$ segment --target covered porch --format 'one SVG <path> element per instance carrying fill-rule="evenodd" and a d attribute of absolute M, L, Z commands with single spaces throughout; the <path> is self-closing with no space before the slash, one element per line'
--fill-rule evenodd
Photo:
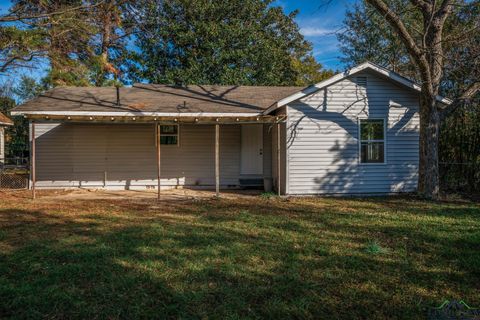
<path fill-rule="evenodd" d="M 285 118 L 277 116 L 236 114 L 223 115 L 219 114 L 180 114 L 158 116 L 154 114 L 138 113 L 111 116 L 92 112 L 87 115 L 72 112 L 68 114 L 29 115 L 31 136 L 31 182 L 32 196 L 35 197 L 37 188 L 46 189 L 75 188 L 115 190 L 148 190 L 155 193 L 159 200 L 166 189 L 197 189 L 214 190 L 217 198 L 222 190 L 242 189 L 251 187 L 274 189 L 279 195 L 282 191 L 279 182 L 282 176 L 281 137 L 278 133 Z"/>

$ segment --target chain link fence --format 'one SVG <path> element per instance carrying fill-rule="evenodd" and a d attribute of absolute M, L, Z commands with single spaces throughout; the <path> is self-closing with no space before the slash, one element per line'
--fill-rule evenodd
<path fill-rule="evenodd" d="M 24 189 L 28 188 L 29 176 L 29 167 L 28 158 L 8 158 L 0 161 L 0 189 Z"/>

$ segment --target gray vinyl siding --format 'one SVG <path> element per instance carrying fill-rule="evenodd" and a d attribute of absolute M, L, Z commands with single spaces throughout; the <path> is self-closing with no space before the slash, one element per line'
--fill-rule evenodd
<path fill-rule="evenodd" d="M 80 124 L 36 123 L 36 165 L 37 187 L 42 188 L 88 187 L 101 188 L 135 189 L 156 188 L 157 182 L 157 171 L 154 135 L 154 126 L 146 124 Z M 214 125 L 180 125 L 179 146 L 161 145 L 161 181 L 162 187 L 182 185 L 193 186 L 214 186 Z M 220 127 L 220 182 L 222 186 L 237 186 L 240 169 L 240 125 L 225 125 Z"/>
<path fill-rule="evenodd" d="M 416 190 L 418 169 L 418 144 L 419 132 L 418 95 L 411 91 L 373 74 L 364 72 L 345 79 L 303 99 L 289 104 L 288 109 L 287 152 L 288 194 L 356 194 L 408 192 Z M 387 120 L 386 149 L 386 164 L 361 164 L 359 157 L 359 132 L 358 119 L 381 118 Z M 359 75 L 367 77 L 367 86 L 357 84 Z"/>

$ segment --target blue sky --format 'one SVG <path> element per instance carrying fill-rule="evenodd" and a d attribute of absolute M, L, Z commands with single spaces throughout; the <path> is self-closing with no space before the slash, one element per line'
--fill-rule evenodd
<path fill-rule="evenodd" d="M 299 10 L 296 20 L 300 27 L 301 32 L 305 37 L 309 41 L 313 44 L 313 55 L 324 67 L 338 70 L 344 68 L 339 59 L 341 55 L 335 33 L 340 29 L 347 8 L 352 6 L 357 0 L 280 0 L 274 0 L 273 5 L 281 6 L 287 14 L 295 10 Z M 10 0 L 0 0 L 0 14 L 4 14 L 10 6 Z M 42 74 L 38 69 L 34 70 L 22 70 L 21 73 L 36 77 Z"/>
<path fill-rule="evenodd" d="M 294 10 L 299 10 L 296 20 L 300 27 L 301 31 L 305 38 L 313 44 L 313 54 L 317 60 L 325 67 L 335 69 L 342 69 L 343 66 L 339 59 L 341 55 L 335 33 L 340 29 L 347 9 L 353 6 L 356 0 L 335 0 L 331 1 L 323 0 L 276 0 L 274 4 L 282 7 L 286 13 L 292 12 Z"/>

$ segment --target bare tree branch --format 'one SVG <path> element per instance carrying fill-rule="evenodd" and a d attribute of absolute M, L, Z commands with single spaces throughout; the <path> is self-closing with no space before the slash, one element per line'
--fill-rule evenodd
<path fill-rule="evenodd" d="M 431 3 L 428 2 L 423 0 L 411 0 L 411 3 L 416 6 L 420 8 L 421 10 L 426 11 L 430 11 L 431 9 Z"/>
<path fill-rule="evenodd" d="M 424 84 L 428 84 L 431 83 L 431 76 L 430 71 L 429 64 L 426 58 L 424 50 L 417 45 L 414 39 L 407 29 L 399 16 L 392 10 L 388 6 L 383 0 L 365 0 L 384 16 L 387 21 L 396 31 L 400 37 L 406 48 L 409 53 L 417 65 L 420 71 Z M 433 91 L 433 88 L 429 88 L 429 90 Z"/>
<path fill-rule="evenodd" d="M 467 101 L 471 99 L 479 92 L 480 92 L 480 82 L 478 81 L 473 83 L 466 89 L 466 90 L 449 105 L 446 107 L 439 110 L 442 112 L 442 117 L 443 119 L 453 112 L 461 106 Z"/>
<path fill-rule="evenodd" d="M 11 57 L 6 61 L 0 64 L 0 74 L 4 73 L 10 68 L 15 65 L 16 66 L 18 62 L 30 62 L 35 58 L 40 57 L 45 55 L 41 53 L 31 53 L 31 54 L 25 57 L 26 56 L 13 56 Z"/>

